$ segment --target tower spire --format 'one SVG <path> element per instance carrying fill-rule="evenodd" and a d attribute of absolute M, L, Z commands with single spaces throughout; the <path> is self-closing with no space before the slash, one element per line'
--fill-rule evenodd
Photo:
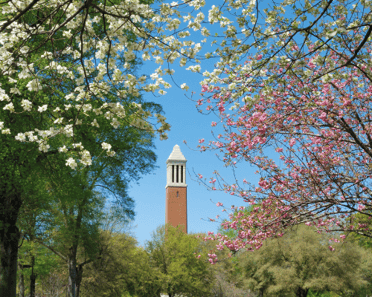
<path fill-rule="evenodd" d="M 175 145 L 169 157 L 166 162 L 167 166 L 167 173 L 166 196 L 166 223 L 169 223 L 176 227 L 178 225 L 184 225 L 183 229 L 186 234 L 187 232 L 187 195 L 186 172 L 186 164 L 187 160 L 182 153 L 179 146 Z"/>

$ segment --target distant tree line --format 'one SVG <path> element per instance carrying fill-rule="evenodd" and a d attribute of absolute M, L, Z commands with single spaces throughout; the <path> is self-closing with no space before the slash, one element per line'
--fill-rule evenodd
<path fill-rule="evenodd" d="M 130 224 L 113 224 L 107 217 L 101 220 L 101 227 L 97 231 L 95 238 L 78 248 L 77 259 L 80 275 L 77 297 L 94 296 L 123 297 L 158 296 L 162 293 L 174 297 L 177 293 L 186 296 L 234 297 L 277 296 L 311 297 L 352 296 L 365 296 L 372 293 L 372 262 L 370 240 L 352 234 L 348 235 L 343 243 L 332 240 L 334 234 L 319 233 L 312 227 L 301 225 L 294 227 L 281 237 L 268 239 L 260 249 L 255 251 L 240 251 L 236 253 L 216 250 L 215 245 L 212 241 L 204 241 L 205 233 L 185 234 L 180 230 L 169 225 L 166 237 L 166 225 L 158 227 L 144 247 L 140 247 L 134 237 L 130 235 Z M 57 246 L 54 252 L 44 245 L 25 236 L 20 250 L 17 293 L 19 297 L 31 296 L 64 296 L 68 291 L 70 271 L 68 265 L 57 252 L 64 253 L 63 243 Z M 219 260 L 212 266 L 208 260 L 208 253 L 215 253 Z M 359 216 L 351 223 L 360 223 L 364 218 Z"/>

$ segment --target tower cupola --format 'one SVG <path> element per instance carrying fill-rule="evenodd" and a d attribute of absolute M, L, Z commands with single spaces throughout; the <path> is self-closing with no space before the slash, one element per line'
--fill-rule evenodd
<path fill-rule="evenodd" d="M 172 186 L 175 187 L 187 187 L 186 180 L 186 164 L 187 160 L 186 159 L 182 153 L 179 146 L 175 145 L 172 152 L 166 162 L 167 166 L 167 182 L 166 187 Z"/>

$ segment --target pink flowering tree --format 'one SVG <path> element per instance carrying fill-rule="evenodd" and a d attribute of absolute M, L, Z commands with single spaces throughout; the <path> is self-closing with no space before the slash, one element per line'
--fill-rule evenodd
<path fill-rule="evenodd" d="M 237 237 L 232 240 L 221 234 L 207 237 L 219 241 L 218 249 L 228 248 L 232 250 L 247 249 L 258 249 L 266 238 L 282 235 L 287 227 L 303 223 L 315 226 L 320 230 L 333 231 L 351 231 L 371 238 L 372 234 L 367 224 L 347 225 L 345 218 L 357 213 L 363 214 L 371 218 L 372 198 L 371 194 L 372 120 L 371 116 L 372 78 L 370 61 L 345 67 L 348 58 L 331 49 L 326 56 L 316 54 L 304 59 L 295 67 L 289 63 L 279 63 L 266 68 L 265 73 L 268 78 L 276 76 L 276 80 L 258 80 L 243 72 L 236 74 L 233 69 L 224 68 L 227 76 L 219 81 L 221 85 L 209 83 L 203 86 L 200 105 L 216 112 L 221 120 L 219 124 L 211 123 L 222 131 L 214 140 L 199 145 L 201 150 L 216 150 L 223 153 L 223 161 L 231 167 L 242 166 L 244 162 L 254 165 L 260 178 L 258 184 L 238 180 L 233 184 L 227 184 L 217 172 L 208 185 L 211 190 L 223 190 L 241 198 L 245 203 L 255 206 L 248 215 L 242 211 L 235 211 L 223 225 L 224 229 L 233 229 L 238 231 Z M 297 48 L 293 46 L 291 54 L 295 55 Z M 326 72 L 332 68 L 338 70 L 331 73 Z M 230 72 L 235 75 L 232 83 Z M 371 53 L 370 49 L 366 45 L 366 52 Z M 222 83 L 230 84 L 227 88 Z"/>
<path fill-rule="evenodd" d="M 329 0 L 321 2 L 287 0 L 269 8 L 266 1 L 250 1 L 256 5 L 249 18 L 242 18 L 237 21 L 243 29 L 232 34 L 231 48 L 216 51 L 221 58 L 213 72 L 203 72 L 202 95 L 197 102 L 199 109 L 217 114 L 220 120 L 212 123 L 214 140 L 208 142 L 201 138 L 199 147 L 201 151 L 212 150 L 221 152 L 225 165 L 235 168 L 245 162 L 256 167 L 260 179 L 256 185 L 238 178 L 234 184 L 227 183 L 217 172 L 206 185 L 212 190 L 221 190 L 239 197 L 246 203 L 253 206 L 252 212 L 248 215 L 234 207 L 234 211 L 222 225 L 226 229 L 235 229 L 238 234 L 234 240 L 222 234 L 210 235 L 205 239 L 220 240 L 217 249 L 259 249 L 266 238 L 282 235 L 286 228 L 298 224 L 315 225 L 319 230 L 353 232 L 365 236 L 371 235 L 368 225 L 363 223 L 351 224 L 346 219 L 357 213 L 370 217 L 370 162 L 371 154 L 370 99 L 372 75 L 371 70 L 371 4 L 364 1 L 356 3 Z M 242 32 L 248 39 L 238 39 Z M 344 234 L 333 241 L 343 240 Z M 219 260 L 214 256 L 213 263 Z"/>

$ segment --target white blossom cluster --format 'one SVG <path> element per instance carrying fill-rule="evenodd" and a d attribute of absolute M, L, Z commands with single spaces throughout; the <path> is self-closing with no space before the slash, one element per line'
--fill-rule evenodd
<path fill-rule="evenodd" d="M 111 157 L 115 155 L 115 152 L 111 150 L 111 146 L 112 148 L 111 144 L 109 144 L 105 142 L 104 142 L 100 145 L 102 145 L 102 149 L 106 151 L 107 156 L 110 156 Z"/>

